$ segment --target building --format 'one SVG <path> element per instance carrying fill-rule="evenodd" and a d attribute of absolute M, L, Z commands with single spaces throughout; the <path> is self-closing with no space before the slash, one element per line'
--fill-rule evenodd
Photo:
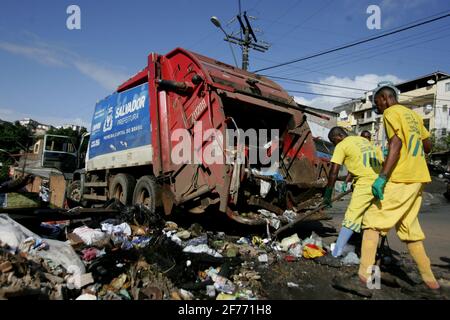
<path fill-rule="evenodd" d="M 423 117 L 425 127 L 430 131 L 434 133 L 438 139 L 446 135 L 450 129 L 450 75 L 439 71 L 401 83 L 395 85 L 400 90 L 399 103 L 409 107 Z M 339 113 L 338 124 L 358 134 L 365 130 L 371 131 L 374 142 L 380 145 L 384 145 L 386 140 L 384 128 L 381 115 L 377 115 L 374 110 L 372 104 L 372 92 L 368 91 L 359 99 L 354 99 L 332 109 Z"/>
<path fill-rule="evenodd" d="M 74 131 L 81 132 L 79 131 L 83 128 L 79 125 L 66 124 L 64 125 L 55 127 L 58 129 L 69 129 L 69 128 L 73 130 Z"/>
<path fill-rule="evenodd" d="M 39 122 L 29 118 L 23 118 L 25 119 L 18 121 L 21 125 L 26 127 L 29 128 L 34 136 L 40 136 L 45 135 L 47 131 L 53 128 L 53 126 L 39 123 Z"/>
<path fill-rule="evenodd" d="M 309 127 L 310 127 L 313 138 L 317 138 L 328 141 L 328 134 L 331 128 L 335 127 L 337 125 L 338 113 L 332 111 L 310 107 L 304 105 L 298 104 L 301 108 L 307 110 L 306 114 Z"/>

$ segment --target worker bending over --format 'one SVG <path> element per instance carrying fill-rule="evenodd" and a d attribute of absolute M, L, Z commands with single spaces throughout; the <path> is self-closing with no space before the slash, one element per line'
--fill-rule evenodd
<path fill-rule="evenodd" d="M 382 155 L 371 142 L 364 138 L 359 136 L 349 136 L 345 129 L 341 127 L 335 127 L 330 130 L 328 137 L 331 142 L 336 146 L 331 161 L 331 167 L 326 190 L 324 196 L 324 204 L 331 206 L 331 199 L 334 187 L 341 165 L 345 165 L 347 169 L 354 179 L 354 188 L 351 200 L 344 217 L 341 229 L 334 249 L 332 253 L 332 257 L 339 257 L 351 236 L 355 232 L 361 232 L 362 221 L 364 213 L 370 205 L 374 198 L 372 194 L 371 187 L 380 172 L 382 164 Z"/>

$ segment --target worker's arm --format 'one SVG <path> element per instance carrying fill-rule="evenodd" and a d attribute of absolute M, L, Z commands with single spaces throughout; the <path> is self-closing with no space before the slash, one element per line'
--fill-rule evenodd
<path fill-rule="evenodd" d="M 335 163 L 330 163 L 332 164 L 331 167 L 328 179 L 328 182 L 327 187 L 329 188 L 333 188 L 337 180 L 339 171 L 340 169 L 340 165 Z"/>
<path fill-rule="evenodd" d="M 402 141 L 397 135 L 393 135 L 389 141 L 389 149 L 388 154 L 383 165 L 382 172 L 381 170 L 379 177 L 375 181 L 372 186 L 372 192 L 375 198 L 382 200 L 384 199 L 384 188 L 386 184 L 388 175 L 389 176 L 397 162 L 400 156 L 400 151 L 402 147 Z"/>
<path fill-rule="evenodd" d="M 350 173 L 349 172 L 345 180 L 346 185 L 347 184 L 351 182 L 352 182 L 353 178 L 352 174 Z"/>
<path fill-rule="evenodd" d="M 400 138 L 396 135 L 394 135 L 389 141 L 389 149 L 388 154 L 383 164 L 383 168 L 381 172 L 381 175 L 383 175 L 387 177 L 391 172 L 394 166 L 398 160 L 400 156 L 400 151 L 402 147 L 402 142 Z"/>
<path fill-rule="evenodd" d="M 328 178 L 328 183 L 326 188 L 325 189 L 324 195 L 323 204 L 330 208 L 333 206 L 331 205 L 332 199 L 333 189 L 337 179 L 340 168 L 340 165 L 332 162 Z"/>
<path fill-rule="evenodd" d="M 428 154 L 432 151 L 432 143 L 430 139 L 428 138 L 427 138 L 423 140 L 422 139 L 424 150 L 425 153 Z"/>

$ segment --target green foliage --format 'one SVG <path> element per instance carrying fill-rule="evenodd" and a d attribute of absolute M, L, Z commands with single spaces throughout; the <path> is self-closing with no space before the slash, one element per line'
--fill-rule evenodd
<path fill-rule="evenodd" d="M 46 134 L 58 135 L 72 137 L 73 139 L 74 144 L 78 147 L 79 143 L 81 142 L 81 138 L 83 134 L 87 132 L 86 128 L 82 127 L 80 131 L 79 132 L 70 128 L 66 128 L 66 129 L 62 128 L 56 129 L 57 128 L 52 128 L 46 132 L 48 133 Z"/>
<path fill-rule="evenodd" d="M 32 141 L 29 130 L 25 127 L 21 126 L 19 122 L 13 124 L 5 122 L 5 123 L 0 124 L 0 149 L 4 150 L 0 152 L 0 161 L 3 165 L 0 169 L 0 182 L 7 178 L 9 164 L 10 165 L 14 163 L 14 159 L 11 155 L 18 155 L 21 151 L 25 153 L 25 149 L 31 145 Z"/>
<path fill-rule="evenodd" d="M 448 133 L 447 135 L 443 137 L 437 138 L 435 133 L 436 131 L 437 130 L 433 129 L 431 135 L 431 139 L 433 146 L 432 152 L 434 152 L 445 151 L 450 150 L 450 136 Z"/>

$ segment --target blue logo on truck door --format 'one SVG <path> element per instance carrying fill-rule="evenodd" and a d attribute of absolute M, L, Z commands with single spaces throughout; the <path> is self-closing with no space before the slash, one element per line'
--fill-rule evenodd
<path fill-rule="evenodd" d="M 116 93 L 97 103 L 92 121 L 89 156 L 90 158 L 114 152 L 126 150 L 151 144 L 151 128 L 149 108 L 148 83 L 139 86 L 120 93 Z"/>

